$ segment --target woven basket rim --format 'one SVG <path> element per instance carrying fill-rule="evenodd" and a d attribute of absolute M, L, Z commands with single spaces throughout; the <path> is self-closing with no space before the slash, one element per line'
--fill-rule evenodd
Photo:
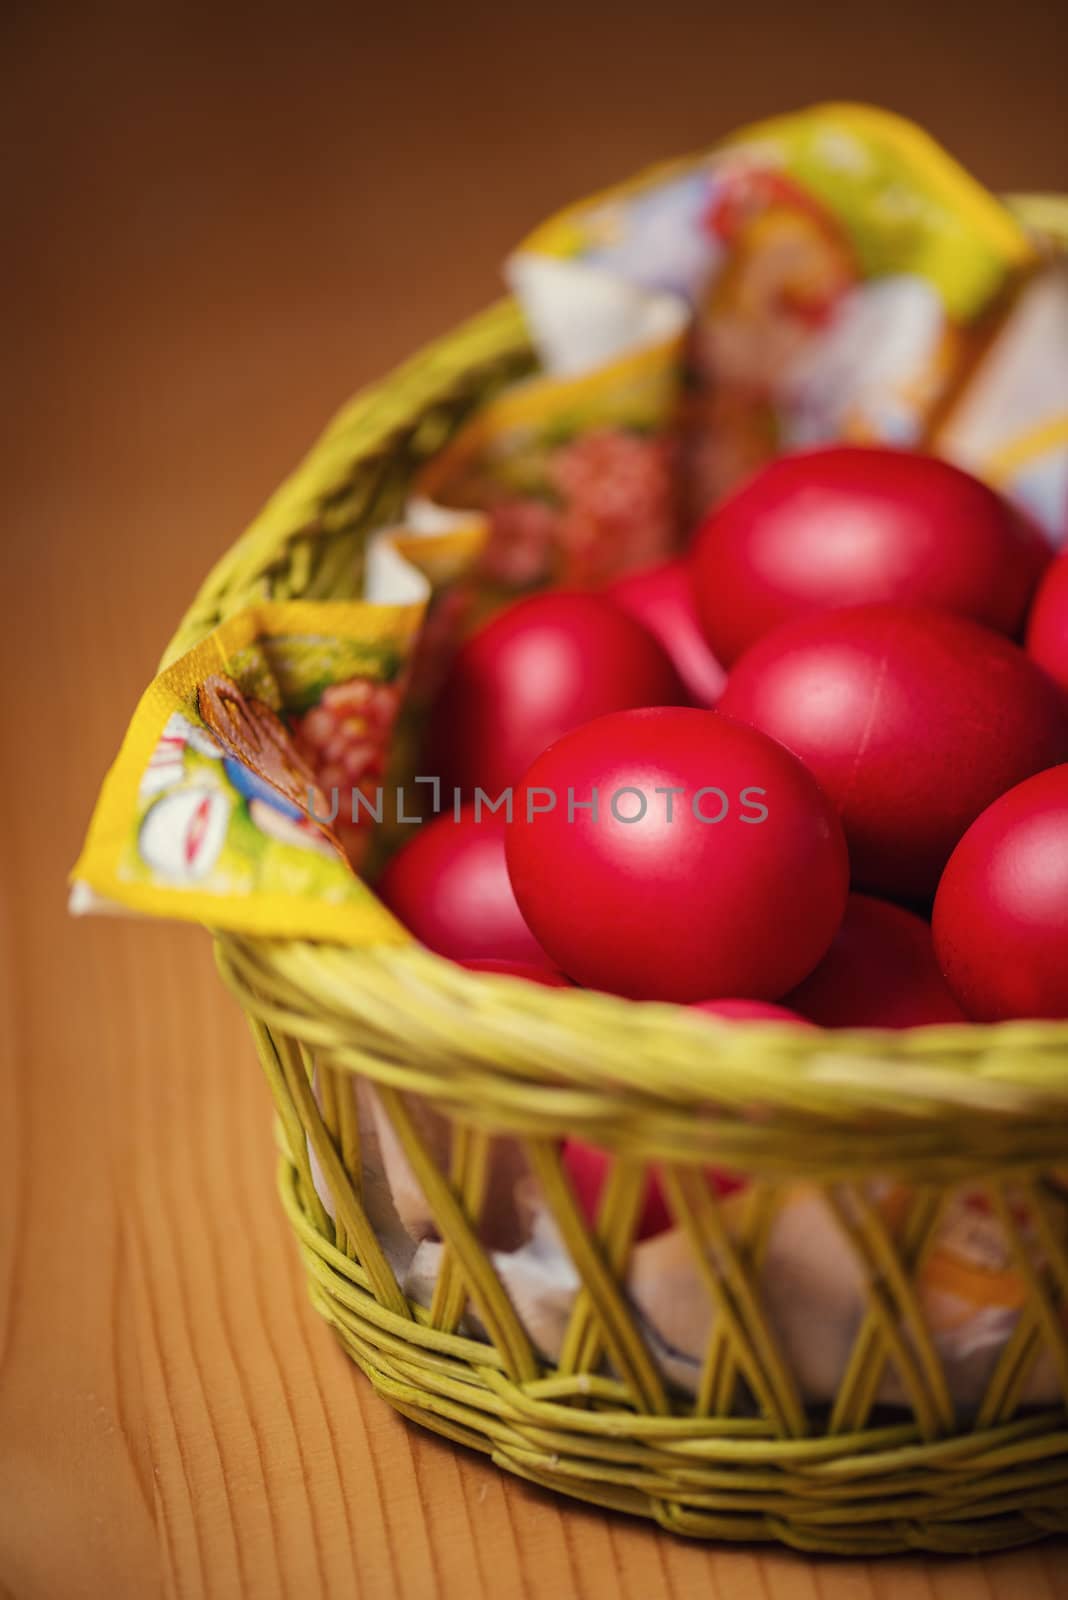
<path fill-rule="evenodd" d="M 1031 1021 L 893 1030 L 831 1030 L 736 1022 L 726 1026 L 681 1007 L 541 986 L 467 971 L 415 944 L 363 948 L 217 933 L 219 968 L 248 1011 L 329 1052 L 342 1065 L 437 1098 L 458 1115 L 501 1129 L 529 1126 L 535 1109 L 545 1129 L 597 1131 L 598 1125 L 651 1116 L 664 1134 L 669 1119 L 714 1105 L 735 1128 L 755 1100 L 797 1137 L 858 1127 L 911 1137 L 950 1116 L 972 1130 L 1018 1128 L 1021 1153 L 1049 1143 L 1050 1120 L 1068 1111 L 1068 1022 Z M 215 623 L 223 577 L 233 587 L 235 569 L 258 573 L 279 541 L 279 528 L 311 523 L 324 457 L 365 461 L 385 457 L 416 420 L 484 364 L 522 357 L 530 350 L 519 306 L 505 298 L 427 347 L 351 401 L 205 581 L 163 659 L 172 660 Z M 1012 195 L 1007 200 L 1026 222 L 1068 240 L 1068 196 Z M 437 1059 L 433 1077 L 395 1062 L 384 1068 L 381 1053 L 390 1036 L 417 1054 L 424 1043 Z M 471 1105 L 473 1069 L 483 1098 Z M 725 1122 L 713 1123 L 721 1156 Z M 687 1129 L 671 1125 L 672 1149 Z M 761 1070 L 754 1075 L 754 1044 L 759 1041 Z M 644 1151 L 650 1147 L 644 1131 L 634 1134 Z M 827 1151 L 814 1164 L 827 1171 Z"/>

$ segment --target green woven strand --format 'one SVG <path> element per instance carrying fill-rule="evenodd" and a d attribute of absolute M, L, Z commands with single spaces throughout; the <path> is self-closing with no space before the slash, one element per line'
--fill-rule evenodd
<path fill-rule="evenodd" d="M 489 1141 L 486 1134 L 457 1125 L 453 1125 L 450 1164 L 450 1182 L 467 1216 L 476 1224 L 481 1211 L 487 1182 L 489 1160 Z M 459 1322 L 468 1295 L 451 1246 L 446 1241 L 430 1307 L 430 1320 L 432 1325 L 445 1331 L 454 1331 Z"/>

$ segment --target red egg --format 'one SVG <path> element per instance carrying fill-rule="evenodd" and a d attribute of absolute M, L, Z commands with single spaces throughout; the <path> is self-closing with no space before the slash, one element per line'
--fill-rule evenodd
<path fill-rule="evenodd" d="M 845 609 L 785 625 L 754 645 L 733 668 L 719 709 L 781 741 L 804 761 L 841 815 L 850 851 L 854 884 L 894 898 L 922 900 L 931 896 L 952 849 L 975 817 L 1007 788 L 1068 756 L 1068 721 L 1057 690 L 1016 645 L 969 620 L 918 608 L 885 605 Z"/>
<path fill-rule="evenodd" d="M 596 1223 L 601 1194 L 613 1160 L 607 1151 L 579 1140 L 572 1139 L 565 1142 L 562 1152 L 562 1160 L 582 1212 L 591 1226 Z M 646 1184 L 634 1237 L 639 1242 L 668 1230 L 674 1222 L 666 1200 L 658 1170 L 647 1169 Z M 705 1178 L 714 1196 L 722 1197 L 746 1187 L 746 1180 L 717 1169 L 705 1169 Z"/>
<path fill-rule="evenodd" d="M 477 785 L 493 796 L 517 780 L 538 754 L 562 734 L 602 714 L 634 707 L 680 703 L 686 696 L 672 663 L 654 636 L 602 594 L 553 593 L 535 596 L 510 607 L 464 643 L 456 657 L 431 718 L 424 771 L 472 798 Z"/>
<path fill-rule="evenodd" d="M 934 946 L 950 987 L 970 1017 L 986 1022 L 1016 1018 L 1068 1018 L 1068 764 L 1030 778 L 996 800 L 968 829 L 950 859 L 938 889 L 933 916 Z"/>
<path fill-rule="evenodd" d="M 1049 566 L 1038 588 L 1029 620 L 1026 645 L 1028 655 L 1064 689 L 1068 691 L 1068 551 Z"/>
<path fill-rule="evenodd" d="M 458 964 L 469 970 L 482 973 L 517 977 L 546 987 L 572 987 L 568 979 L 562 974 L 548 967 L 540 967 L 527 963 L 485 958 L 487 959 L 464 960 Z"/>
<path fill-rule="evenodd" d="M 841 830 L 832 808 L 803 766 L 778 743 L 715 712 L 684 708 L 662 708 L 609 715 L 566 735 L 537 759 L 516 791 L 514 821 L 505 840 L 509 872 L 523 916 L 552 959 L 578 983 L 630 997 L 686 1002 L 723 995 L 759 999 L 777 997 L 808 973 L 826 951 L 844 909 L 849 869 Z"/>
<path fill-rule="evenodd" d="M 601 1193 L 613 1159 L 607 1151 L 574 1138 L 565 1142 L 562 1153 L 564 1165 L 583 1213 L 591 1225 L 596 1222 Z M 728 1020 L 784 1023 L 813 1031 L 813 1024 L 797 1013 L 773 1003 L 733 998 L 695 1002 L 690 1008 Z M 635 1235 L 639 1242 L 669 1229 L 673 1223 L 657 1170 L 647 1172 L 646 1187 Z M 705 1175 L 715 1194 L 721 1197 L 745 1187 L 746 1179 L 717 1168 L 706 1168 Z"/>
<path fill-rule="evenodd" d="M 860 894 L 851 894 L 842 923 L 825 958 L 788 999 L 806 1017 L 826 1028 L 903 1028 L 927 1024 L 963 1022 L 965 1018 L 941 975 L 929 925 L 920 917 L 899 906 Z"/>
<path fill-rule="evenodd" d="M 889 602 L 926 606 L 966 616 L 1010 635 L 1020 628 L 1032 591 L 1051 554 L 1043 538 L 992 489 L 950 463 L 933 457 L 876 447 L 834 446 L 779 458 L 769 464 L 711 514 L 699 532 L 694 553 L 694 578 L 699 616 L 715 656 L 729 665 L 756 640 L 785 621 L 838 607 Z"/>
<path fill-rule="evenodd" d="M 505 861 L 505 825 L 503 817 L 485 814 L 476 822 L 472 805 L 461 810 L 459 823 L 449 811 L 422 826 L 387 865 L 375 888 L 380 898 L 416 938 L 431 949 L 454 960 L 489 959 L 551 967 L 550 962 L 523 920 L 510 884 Z"/>
<path fill-rule="evenodd" d="M 568 1139 L 561 1152 L 564 1167 L 581 1210 L 591 1226 L 596 1222 L 601 1193 L 613 1160 L 608 1152 L 598 1147 L 576 1139 Z M 640 1241 L 665 1231 L 673 1225 L 657 1174 L 654 1170 L 647 1173 L 645 1192 L 635 1234 L 636 1240 Z"/>
<path fill-rule="evenodd" d="M 808 1029 L 813 1025 L 797 1012 L 784 1006 L 764 1001 L 730 998 L 693 1002 L 693 1009 L 728 1020 L 739 1021 L 757 1021 L 791 1023 Z"/>
<path fill-rule="evenodd" d="M 677 559 L 651 569 L 634 573 L 616 581 L 607 592 L 617 605 L 644 626 L 658 639 L 671 659 L 692 704 L 710 707 L 716 703 L 726 682 L 726 672 L 709 649 L 697 617 L 691 567 L 688 561 Z"/>

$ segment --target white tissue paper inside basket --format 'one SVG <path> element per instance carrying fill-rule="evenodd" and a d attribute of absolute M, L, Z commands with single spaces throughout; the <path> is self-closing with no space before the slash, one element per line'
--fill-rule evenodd
<path fill-rule="evenodd" d="M 774 1338 L 806 1404 L 823 1405 L 834 1400 L 868 1307 L 864 1268 L 821 1192 L 800 1182 L 782 1196 L 758 1270 L 759 1293 Z M 999 1220 L 962 1196 L 945 1208 L 929 1255 L 952 1258 L 951 1270 L 925 1273 L 918 1293 L 921 1312 L 945 1372 L 951 1401 L 960 1418 L 974 1414 L 1020 1315 L 1021 1300 L 1003 1285 L 1012 1268 L 1012 1255 Z M 483 1214 L 492 1224 L 479 1230 L 497 1275 L 538 1353 L 549 1363 L 559 1356 L 582 1281 L 515 1143 L 504 1139 L 494 1141 L 489 1190 Z M 717 1313 L 688 1240 L 677 1226 L 633 1246 L 622 1285 L 648 1350 L 668 1386 L 683 1395 L 695 1394 Z M 353 1083 L 361 1132 L 362 1201 L 380 1243 L 406 1295 L 429 1308 L 443 1255 L 432 1211 L 370 1084 Z M 1055 1359 L 1042 1349 L 1019 1397 L 1023 1405 L 1055 1404 L 1060 1392 Z M 411 1100 L 409 1107 L 439 1171 L 447 1171 L 451 1135 L 445 1118 Z M 909 1391 L 892 1357 L 884 1367 L 875 1403 L 895 1407 L 908 1406 Z M 333 1195 L 309 1144 L 313 1183 L 330 1217 L 334 1215 Z M 741 1194 L 724 1203 L 723 1216 L 740 1250 Z M 459 1331 L 484 1339 L 487 1331 L 469 1302 Z M 867 1187 L 868 1200 L 875 1205 L 891 1186 L 873 1180 Z M 613 1373 L 607 1358 L 600 1370 Z"/>
<path fill-rule="evenodd" d="M 1068 541 L 1068 262 L 1060 259 L 1038 274 L 1023 292 L 985 357 L 980 380 L 969 387 L 936 438 L 940 452 L 1009 495 L 1042 527 L 1056 546 Z"/>
<path fill-rule="evenodd" d="M 690 306 L 676 294 L 631 283 L 602 267 L 519 252 L 508 264 L 507 277 L 523 309 L 542 368 L 555 377 L 572 377 L 586 373 L 625 354 L 672 338 L 690 320 Z"/>

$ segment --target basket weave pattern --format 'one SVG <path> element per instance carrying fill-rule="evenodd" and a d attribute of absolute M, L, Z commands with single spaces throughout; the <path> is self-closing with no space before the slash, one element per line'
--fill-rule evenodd
<path fill-rule="evenodd" d="M 594 1503 L 649 1517 L 676 1533 L 861 1555 L 912 1548 L 955 1552 L 1006 1547 L 1068 1528 L 1068 1254 L 1058 1233 L 1053 1174 L 1068 1170 L 1068 1025 L 1025 1023 L 876 1035 L 714 1025 L 681 1009 L 478 976 L 413 947 L 364 951 L 225 936 L 216 941 L 219 970 L 246 1010 L 279 1116 L 281 1196 L 306 1265 L 313 1301 L 372 1383 L 404 1415 L 484 1453 L 514 1474 Z M 227 615 L 258 598 L 341 598 L 355 592 L 366 533 L 397 514 L 413 474 L 487 395 L 530 365 L 519 314 L 507 301 L 440 342 L 349 407 L 207 581 L 167 653 L 171 661 Z M 981 1192 L 1000 1223 L 1028 1298 L 975 1412 L 959 1416 L 915 1284 L 947 1204 L 962 1186 Z M 865 1309 L 832 1402 L 810 1407 L 761 1298 L 760 1271 L 783 1189 L 802 1180 L 814 1188 L 858 1264 Z M 495 1141 L 518 1138 L 581 1282 L 555 1365 L 540 1357 L 480 1238 Z M 623 1285 L 646 1172 L 654 1163 L 715 1314 L 694 1397 L 672 1391 L 647 1345 Z M 408 1299 L 362 1206 L 362 1136 L 353 1077 L 369 1082 L 426 1199 L 444 1249 L 431 1303 Z M 564 1135 L 608 1147 L 615 1157 L 594 1229 L 580 1212 L 559 1161 Z M 709 1164 L 753 1174 L 740 1230 L 729 1230 L 699 1170 Z M 907 1214 L 891 1231 L 869 1196 L 874 1175 L 908 1185 Z M 1037 1412 L 1020 1406 L 1038 1360 L 1052 1364 L 1062 1401 Z M 428 1113 L 448 1119 L 451 1154 L 443 1170 L 425 1138 Z M 879 1386 L 892 1370 L 907 1402 L 893 1411 L 878 1406 Z M 332 1201 L 333 1221 L 313 1181 L 311 1151 Z"/>

